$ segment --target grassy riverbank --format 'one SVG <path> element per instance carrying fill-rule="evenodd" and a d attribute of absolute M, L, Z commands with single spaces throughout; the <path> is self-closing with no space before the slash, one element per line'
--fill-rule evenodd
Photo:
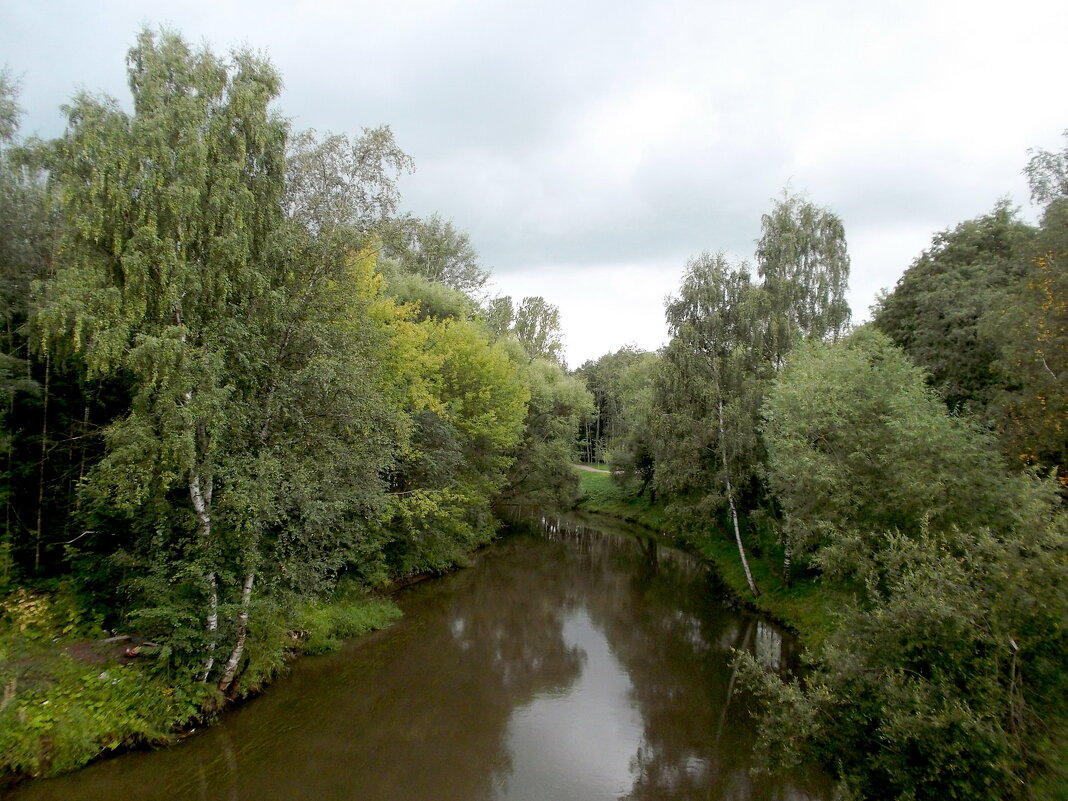
<path fill-rule="evenodd" d="M 228 702 L 217 690 L 187 673 L 167 671 L 167 649 L 111 637 L 81 611 L 76 597 L 66 587 L 50 593 L 18 590 L 0 605 L 0 788 L 24 778 L 56 775 L 78 768 L 104 753 L 129 747 L 170 742 L 192 726 L 211 719 Z M 266 634 L 249 646 L 249 660 L 237 697 L 253 695 L 281 673 L 297 653 L 323 653 L 336 649 L 344 639 L 385 627 L 400 617 L 400 609 L 389 599 L 369 596 L 355 587 L 341 587 L 329 601 L 302 604 L 284 614 L 277 609 L 263 614 L 258 629 Z"/>
<path fill-rule="evenodd" d="M 825 588 L 809 583 L 799 582 L 788 588 L 781 581 L 781 564 L 779 560 L 750 557 L 750 566 L 761 597 L 754 598 L 749 590 L 733 539 L 724 531 L 721 536 L 704 538 L 699 542 L 686 541 L 681 543 L 698 553 L 712 564 L 723 581 L 741 601 L 790 627 L 807 646 L 815 646 L 833 629 L 834 609 L 839 606 L 839 599 L 829 596 Z M 580 509 L 639 524 L 675 539 L 670 531 L 668 519 L 663 506 L 650 501 L 648 495 L 636 498 L 621 489 L 608 473 L 578 471 L 580 483 Z"/>

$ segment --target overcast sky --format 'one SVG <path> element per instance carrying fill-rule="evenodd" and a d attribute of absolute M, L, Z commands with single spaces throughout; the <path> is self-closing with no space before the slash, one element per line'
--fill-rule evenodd
<path fill-rule="evenodd" d="M 676 289 L 687 258 L 707 249 L 751 260 L 761 216 L 787 185 L 843 217 L 852 258 L 851 300 L 855 319 L 864 319 L 878 289 L 890 287 L 936 232 L 987 211 L 1007 195 L 1033 218 L 1022 170 L 1030 148 L 1062 149 L 1068 121 L 1064 45 L 1068 6 L 1063 0 L 1000 2 L 743 2 L 675 0 L 520 3 L 501 0 L 392 0 L 385 2 L 78 0 L 0 0 L 0 62 L 22 79 L 23 133 L 54 137 L 63 131 L 60 106 L 81 88 L 127 100 L 124 57 L 140 25 L 166 25 L 221 52 L 243 44 L 267 53 L 286 80 L 279 107 L 297 127 L 352 134 L 386 122 L 418 168 L 401 182 L 405 209 L 424 216 L 437 211 L 469 233 L 500 294 L 541 295 L 560 307 L 570 366 L 630 343 L 652 350 L 664 343 L 663 298 Z"/>

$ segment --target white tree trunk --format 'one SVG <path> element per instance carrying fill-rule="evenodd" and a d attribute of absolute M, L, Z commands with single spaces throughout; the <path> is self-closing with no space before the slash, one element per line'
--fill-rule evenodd
<path fill-rule="evenodd" d="M 250 602 L 255 575 L 251 570 L 245 577 L 242 587 L 240 609 L 237 616 L 237 635 L 234 647 L 224 668 L 223 673 L 218 685 L 219 689 L 224 692 L 228 690 L 233 680 L 242 656 L 246 641 Z"/>
<path fill-rule="evenodd" d="M 198 521 L 198 537 L 202 543 L 210 542 L 212 524 L 210 503 L 212 497 L 213 483 L 210 477 L 206 482 L 206 486 L 202 488 L 200 478 L 194 470 L 190 474 L 189 485 L 190 495 Z M 215 636 L 218 630 L 218 585 L 215 573 L 212 569 L 207 575 L 208 593 L 208 612 L 205 623 L 209 639 L 208 652 L 202 674 L 202 681 L 208 681 L 214 664 Z"/>
<path fill-rule="evenodd" d="M 760 593 L 756 586 L 749 567 L 740 534 L 740 530 L 728 465 L 724 444 L 725 436 L 723 417 L 723 406 L 722 399 L 718 399 L 720 441 L 719 446 L 723 466 L 726 489 L 733 525 L 736 542 L 744 572 L 750 589 L 755 597 L 759 597 Z"/>

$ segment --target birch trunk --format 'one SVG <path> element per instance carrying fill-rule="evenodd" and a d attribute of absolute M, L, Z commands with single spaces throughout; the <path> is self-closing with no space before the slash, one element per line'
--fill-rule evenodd
<path fill-rule="evenodd" d="M 723 414 L 723 401 L 719 399 L 718 404 L 720 443 L 720 452 L 723 466 L 726 489 L 736 542 L 744 572 L 750 589 L 755 597 L 759 597 L 760 593 L 756 586 L 749 567 L 740 534 L 740 530 L 727 459 L 724 445 L 725 437 Z"/>
<path fill-rule="evenodd" d="M 255 574 L 251 570 L 245 577 L 242 587 L 240 610 L 237 616 L 237 635 L 235 645 L 225 666 L 218 687 L 223 692 L 227 691 L 232 683 L 242 656 L 246 640 L 250 603 Z"/>
<path fill-rule="evenodd" d="M 207 648 L 208 652 L 203 670 L 202 681 L 207 682 L 210 676 L 215 660 L 214 653 L 216 646 L 215 638 L 218 628 L 218 593 L 217 580 L 214 572 L 209 572 L 208 577 L 209 599 L 209 610 L 206 620 L 206 630 L 209 636 L 209 642 Z"/>
<path fill-rule="evenodd" d="M 212 525 L 211 506 L 213 483 L 210 477 L 203 486 L 195 470 L 190 473 L 189 486 L 190 495 L 198 522 L 198 537 L 202 543 L 210 542 Z M 208 653 L 205 662 L 202 681 L 207 681 L 214 665 L 215 636 L 218 630 L 218 586 L 215 572 L 211 570 L 207 573 L 208 595 L 208 612 L 205 623 L 209 638 Z"/>

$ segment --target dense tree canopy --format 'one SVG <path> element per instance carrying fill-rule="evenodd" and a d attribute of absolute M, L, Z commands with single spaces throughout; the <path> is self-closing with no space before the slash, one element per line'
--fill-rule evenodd
<path fill-rule="evenodd" d="M 763 409 L 769 483 L 784 512 L 784 531 L 797 552 L 834 544 L 835 537 L 855 531 L 859 521 L 865 531 L 913 534 L 962 527 L 1008 525 L 1012 515 L 1011 495 L 1014 482 L 1003 476 L 993 442 L 968 420 L 948 415 L 939 398 L 926 387 L 923 373 L 881 333 L 864 326 L 836 344 L 813 341 L 799 345 L 767 396 Z"/>
<path fill-rule="evenodd" d="M 625 348 L 567 374 L 559 309 L 542 297 L 486 297 L 487 275 L 467 234 L 438 214 L 421 219 L 401 212 L 397 178 L 414 166 L 385 125 L 350 136 L 296 131 L 275 108 L 282 80 L 268 60 L 244 50 L 222 57 L 171 32 L 143 30 L 126 58 L 132 104 L 81 92 L 66 107 L 66 132 L 51 142 L 19 140 L 16 86 L 0 72 L 0 500 L 6 509 L 0 556 L 0 730 L 23 773 L 41 773 L 76 751 L 87 760 L 108 736 L 76 732 L 77 748 L 59 741 L 26 679 L 69 632 L 100 638 L 103 624 L 150 641 L 136 667 L 168 729 L 271 678 L 333 604 L 405 577 L 460 565 L 498 530 L 494 512 L 507 505 L 571 506 L 579 495 L 573 457 L 610 464 L 621 492 L 648 496 L 680 540 L 743 575 L 748 597 L 826 619 L 804 682 L 766 672 L 752 658 L 738 657 L 739 683 L 754 694 L 770 762 L 818 761 L 834 774 L 844 798 L 1017 798 L 1051 761 L 1068 721 L 1068 540 L 1063 503 L 1068 442 L 1068 153 L 1035 152 L 1026 170 L 1042 219 L 1031 227 L 1003 200 L 988 214 L 939 233 L 880 304 L 872 325 L 849 331 L 847 246 L 841 218 L 803 198 L 785 193 L 763 217 L 753 265 L 706 252 L 691 260 L 665 311 L 671 341 L 657 354 Z M 321 642 L 354 629 L 331 623 Z M 90 701 L 56 683 L 72 704 Z"/>
<path fill-rule="evenodd" d="M 1022 222 L 1004 200 L 988 214 L 936 235 L 931 246 L 905 272 L 892 293 L 881 299 L 874 322 L 919 365 L 930 373 L 930 382 L 952 410 L 966 409 L 989 418 L 991 402 L 1004 379 L 998 369 L 1001 341 L 988 315 L 1003 305 L 1007 294 L 1022 278 L 1024 254 L 1029 250 L 1034 230 Z"/>
<path fill-rule="evenodd" d="M 82 93 L 67 108 L 67 132 L 58 141 L 14 148 L 15 95 L 6 77 L 0 90 L 4 140 L 0 158 L 6 338 L 0 373 L 5 400 L 37 409 L 26 428 L 5 417 L 3 445 L 11 457 L 3 494 L 9 522 L 0 551 L 4 587 L 66 572 L 112 619 L 158 641 L 157 667 L 232 693 L 241 678 L 254 685 L 279 665 L 286 624 L 305 603 L 328 596 L 342 575 L 368 587 L 410 572 L 447 569 L 495 534 L 492 505 L 504 495 L 571 499 L 575 481 L 569 470 L 573 427 L 589 405 L 584 387 L 541 356 L 559 357 L 559 313 L 542 299 L 526 299 L 501 338 L 483 323 L 476 303 L 486 276 L 466 235 L 435 215 L 425 221 L 397 217 L 396 176 L 413 165 L 384 126 L 357 137 L 293 132 L 274 106 L 282 81 L 268 61 L 242 50 L 223 58 L 168 31 L 144 31 L 127 57 L 132 113 L 113 100 Z M 61 549 L 49 546 L 42 532 L 54 523 L 83 530 Z M 50 447 L 56 424 L 95 446 Z M 72 495 L 48 518 L 43 512 L 61 478 Z M 10 526 L 24 507 L 37 512 L 36 526 Z M 35 504 L 13 497 L 19 483 L 34 487 Z M 32 165 L 48 167 L 48 185 Z"/>

